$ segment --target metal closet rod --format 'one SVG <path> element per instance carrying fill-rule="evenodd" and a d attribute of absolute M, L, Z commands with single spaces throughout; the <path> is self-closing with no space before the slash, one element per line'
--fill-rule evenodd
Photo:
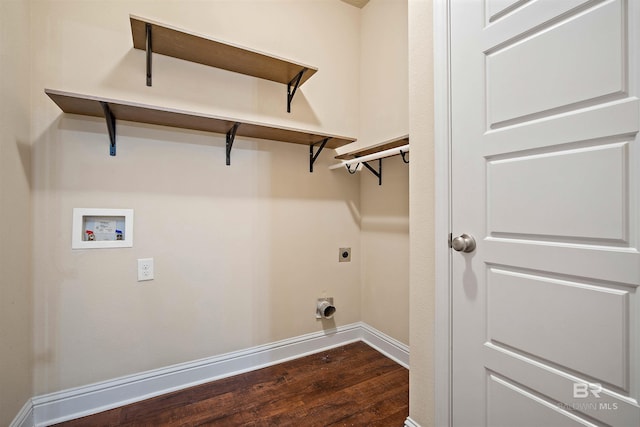
<path fill-rule="evenodd" d="M 397 155 L 404 153 L 409 152 L 410 145 L 406 143 L 406 145 L 363 156 L 348 160 L 329 166 L 329 169 L 336 169 L 340 168 L 356 163 L 361 163 L 392 156 Z"/>

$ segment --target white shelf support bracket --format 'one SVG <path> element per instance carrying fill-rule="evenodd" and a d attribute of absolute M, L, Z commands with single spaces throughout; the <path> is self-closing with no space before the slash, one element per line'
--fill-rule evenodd
<path fill-rule="evenodd" d="M 103 110 L 106 122 L 110 140 L 110 156 L 116 156 L 116 120 L 114 116 L 108 103 L 106 102 L 100 101 L 100 104 Z"/>
<path fill-rule="evenodd" d="M 227 132 L 226 137 L 226 165 L 230 165 L 230 159 L 231 151 L 235 138 L 237 130 L 240 125 L 240 123 L 236 122 L 231 129 Z"/>
<path fill-rule="evenodd" d="M 146 22 L 145 26 L 146 38 L 146 85 L 150 87 L 152 84 L 152 24 Z"/>
<path fill-rule="evenodd" d="M 378 183 L 381 187 L 382 183 L 382 158 L 378 159 L 378 171 L 377 171 L 371 166 L 370 166 L 368 162 L 362 162 L 363 165 L 378 178 Z"/>
<path fill-rule="evenodd" d="M 326 143 L 332 138 L 328 137 L 319 142 L 320 146 L 316 153 L 314 154 L 313 150 L 314 146 L 318 144 L 318 143 L 313 144 L 309 146 L 310 152 L 310 173 L 314 172 L 313 171 L 313 166 L 321 151 L 322 151 L 326 144 Z"/>
<path fill-rule="evenodd" d="M 304 74 L 309 68 L 303 68 L 287 85 L 287 112 L 290 113 L 291 111 L 291 103 L 296 92 L 299 86 L 301 80 Z"/>

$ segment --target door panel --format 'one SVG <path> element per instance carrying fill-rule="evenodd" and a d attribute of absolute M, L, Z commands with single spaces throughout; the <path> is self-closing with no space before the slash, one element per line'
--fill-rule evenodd
<path fill-rule="evenodd" d="M 488 231 L 491 236 L 526 235 L 530 237 L 537 236 L 542 239 L 558 239 L 594 243 L 604 240 L 621 244 L 628 242 L 627 219 L 628 142 L 608 144 L 601 145 L 537 154 L 517 155 L 487 162 L 487 183 Z"/>
<path fill-rule="evenodd" d="M 625 57 L 623 53 L 626 35 L 622 17 L 622 0 L 616 0 L 584 11 L 527 36 L 523 39 L 517 38 L 502 43 L 497 50 L 491 46 L 486 58 L 486 78 L 488 110 L 488 124 L 490 128 L 516 123 L 533 114 L 539 115 L 580 103 L 584 105 L 601 97 L 622 94 L 626 91 L 626 78 L 623 70 Z"/>
<path fill-rule="evenodd" d="M 485 343 L 482 357 L 486 365 L 485 370 L 486 376 L 492 373 L 506 379 L 515 384 L 519 384 L 534 394 L 560 409 L 566 409 L 583 419 L 592 419 L 607 425 L 624 427 L 637 426 L 639 421 L 637 400 L 621 394 L 604 387 L 602 391 L 597 398 L 591 393 L 585 398 L 574 398 L 574 383 L 591 384 L 584 377 L 554 367 L 526 356 L 495 345 L 491 343 Z M 454 406 L 454 425 L 467 426 L 478 426 L 485 425 L 480 418 L 470 418 L 484 416 L 484 411 L 474 412 L 472 408 L 461 409 L 457 411 Z M 535 417 L 535 414 L 521 413 L 519 422 L 514 423 L 511 427 L 519 427 L 521 422 L 525 422 L 528 417 Z M 546 427 L 556 427 L 553 425 L 542 425 Z M 463 422 L 463 416 L 468 418 Z M 480 400 L 480 395 L 475 397 Z"/>
<path fill-rule="evenodd" d="M 487 341 L 559 367 L 576 371 L 599 382 L 610 384 L 622 390 L 628 390 L 628 327 L 627 323 L 629 290 L 611 287 L 597 286 L 535 274 L 508 270 L 493 267 L 489 269 L 487 281 L 488 305 L 488 332 Z"/>
<path fill-rule="evenodd" d="M 504 380 L 491 373 L 488 377 L 488 424 L 497 427 L 533 427 L 550 426 L 561 427 L 594 426 L 594 424 L 580 419 L 564 409 L 554 405 L 517 385 Z M 521 414 L 533 414 L 523 419 Z"/>
<path fill-rule="evenodd" d="M 452 378 L 453 424 L 457 426 L 529 425 L 540 426 L 589 425 L 640 426 L 640 300 L 637 293 L 640 286 L 640 169 L 638 88 L 640 81 L 638 38 L 640 2 L 620 0 L 575 0 L 551 1 L 451 0 L 451 222 L 453 235 L 472 234 L 478 245 L 472 253 L 452 253 Z"/>

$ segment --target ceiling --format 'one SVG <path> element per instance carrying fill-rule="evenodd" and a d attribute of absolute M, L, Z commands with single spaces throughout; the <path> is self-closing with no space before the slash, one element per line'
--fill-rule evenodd
<path fill-rule="evenodd" d="M 369 1 L 370 0 L 341 0 L 344 2 L 352 5 L 359 8 L 363 8 Z"/>

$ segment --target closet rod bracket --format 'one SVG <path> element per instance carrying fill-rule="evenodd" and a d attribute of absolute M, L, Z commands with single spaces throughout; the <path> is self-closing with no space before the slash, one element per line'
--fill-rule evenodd
<path fill-rule="evenodd" d="M 378 178 L 378 183 L 381 187 L 382 183 L 382 158 L 378 159 L 378 171 L 377 171 L 371 166 L 370 166 L 368 162 L 363 162 L 362 164 Z"/>
<path fill-rule="evenodd" d="M 227 132 L 226 137 L 226 165 L 230 165 L 231 150 L 234 142 L 237 130 L 240 125 L 240 123 L 236 122 L 231 129 Z"/>
<path fill-rule="evenodd" d="M 310 154 L 310 171 L 312 174 L 313 170 L 313 166 L 320 153 L 331 138 L 329 137 L 328 137 L 319 142 L 320 145 L 319 148 L 315 154 L 314 155 L 313 147 L 319 143 L 316 143 L 309 146 Z"/>
<path fill-rule="evenodd" d="M 150 87 L 152 84 L 152 23 L 145 23 L 146 41 L 146 85 Z"/>
<path fill-rule="evenodd" d="M 287 85 L 287 112 L 290 113 L 291 111 L 291 103 L 296 92 L 299 86 L 301 80 L 304 74 L 309 68 L 303 68 Z"/>
<path fill-rule="evenodd" d="M 110 141 L 110 156 L 116 156 L 116 120 L 114 115 L 108 103 L 100 100 L 100 104 L 103 110 L 109 135 Z"/>
<path fill-rule="evenodd" d="M 402 150 L 399 150 L 403 161 L 405 164 L 409 164 L 409 159 L 405 157 L 410 153 Z"/>

